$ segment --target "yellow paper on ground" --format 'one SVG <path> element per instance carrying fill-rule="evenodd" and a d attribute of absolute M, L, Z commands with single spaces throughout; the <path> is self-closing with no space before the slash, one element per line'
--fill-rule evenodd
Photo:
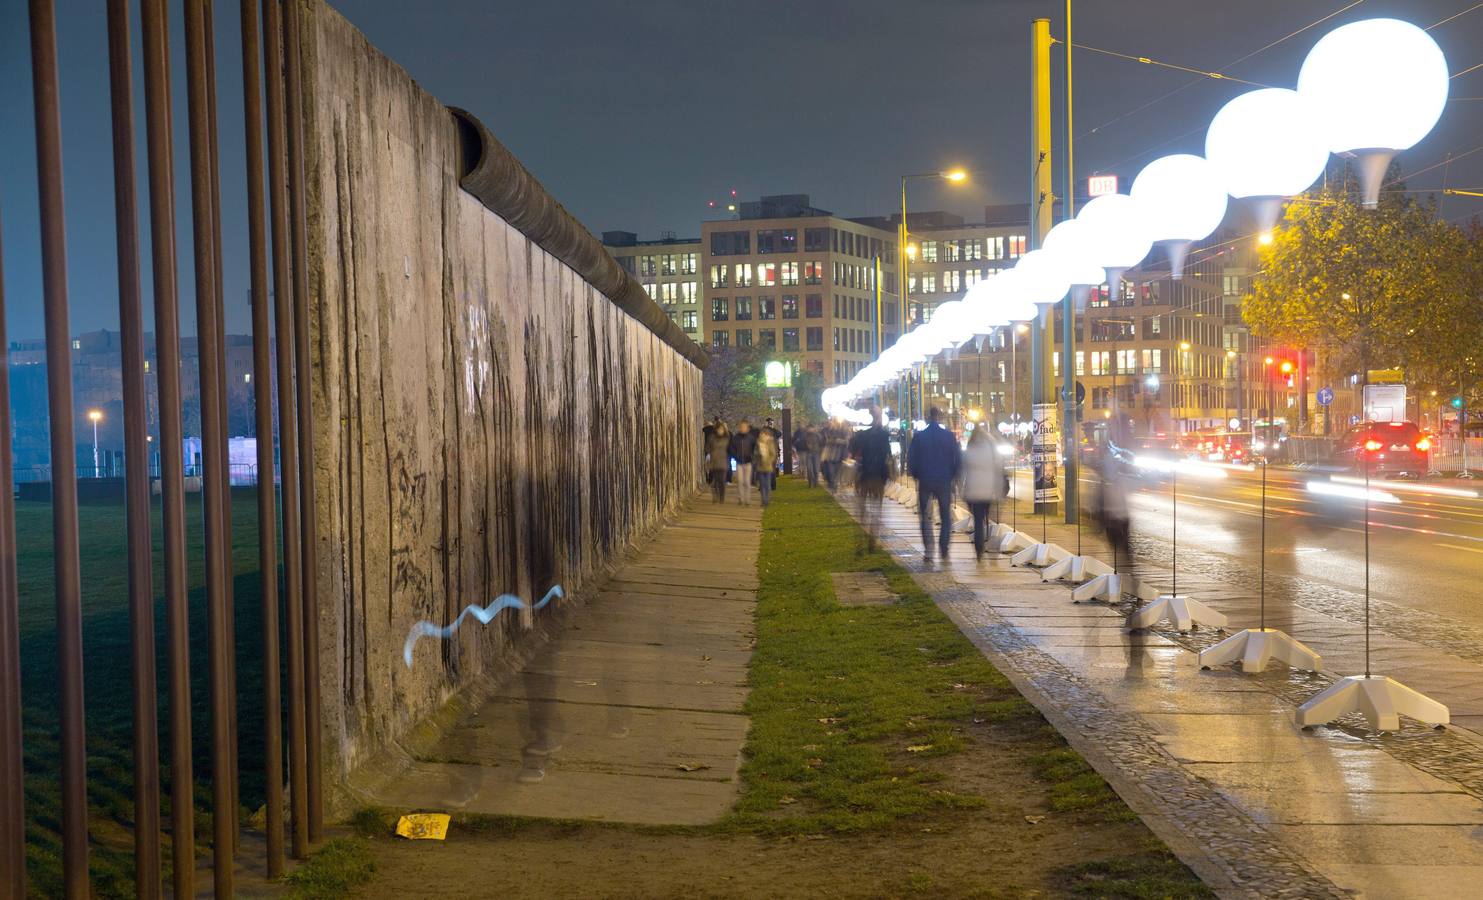
<path fill-rule="evenodd" d="M 396 835 L 413 840 L 429 839 L 438 840 L 445 840 L 450 820 L 449 814 L 433 813 L 402 815 L 396 827 Z"/>

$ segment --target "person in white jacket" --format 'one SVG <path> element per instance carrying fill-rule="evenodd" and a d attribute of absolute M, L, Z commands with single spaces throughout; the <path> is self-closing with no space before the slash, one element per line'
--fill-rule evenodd
<path fill-rule="evenodd" d="M 993 506 L 1003 500 L 1006 494 L 1005 468 L 995 440 L 987 427 L 981 425 L 973 431 L 962 456 L 961 477 L 961 495 L 968 504 L 973 518 L 973 536 L 976 558 L 982 560 L 985 550 L 986 524 Z"/>

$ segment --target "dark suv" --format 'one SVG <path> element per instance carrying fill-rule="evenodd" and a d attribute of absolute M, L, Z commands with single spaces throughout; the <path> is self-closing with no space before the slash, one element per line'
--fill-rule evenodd
<path fill-rule="evenodd" d="M 1371 475 L 1392 474 L 1425 475 L 1428 471 L 1432 440 L 1413 422 L 1363 422 L 1345 431 L 1335 448 L 1335 464 L 1362 474 L 1367 463 Z"/>

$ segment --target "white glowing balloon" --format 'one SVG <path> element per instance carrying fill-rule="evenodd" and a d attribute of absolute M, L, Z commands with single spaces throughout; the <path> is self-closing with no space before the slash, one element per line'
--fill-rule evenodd
<path fill-rule="evenodd" d="M 1105 268 L 1126 269 L 1138 265 L 1149 253 L 1153 240 L 1143 208 L 1130 195 L 1115 193 L 1095 197 L 1083 207 L 1076 217 L 1088 227 L 1093 236 L 1089 241 L 1096 263 Z"/>
<path fill-rule="evenodd" d="M 1221 223 L 1227 210 L 1227 192 L 1219 171 L 1205 158 L 1188 154 L 1175 154 L 1156 159 L 1143 168 L 1133 182 L 1130 195 L 1141 208 L 1154 240 L 1198 241 L 1210 235 Z"/>
<path fill-rule="evenodd" d="M 1042 249 L 1032 251 L 1021 258 L 1014 269 L 1022 275 L 1024 296 L 1032 302 L 1039 303 L 1053 303 L 1059 301 L 1069 290 L 1070 284 L 1069 276 L 1064 267 L 1059 264 L 1055 256 Z"/>
<path fill-rule="evenodd" d="M 1038 317 L 1038 311 L 1025 280 L 1025 275 L 1016 267 L 1007 270 L 994 279 L 998 291 L 995 297 L 995 302 L 1002 315 L 1010 322 L 1019 322 L 1030 321 Z"/>
<path fill-rule="evenodd" d="M 1065 271 L 1071 285 L 1099 285 L 1106 281 L 1105 271 L 1097 262 L 1092 242 L 1095 236 L 1087 223 L 1074 219 L 1068 219 L 1054 226 L 1047 234 L 1043 242 L 1043 251 L 1054 255 Z"/>
<path fill-rule="evenodd" d="M 929 325 L 947 341 L 949 346 L 957 347 L 973 337 L 974 333 L 967 328 L 970 312 L 964 301 L 950 301 L 938 307 L 933 313 Z"/>
<path fill-rule="evenodd" d="M 1445 108 L 1449 89 L 1449 72 L 1444 54 L 1427 32 L 1409 22 L 1388 18 L 1378 18 L 1351 23 L 1326 34 L 1310 51 L 1300 70 L 1297 87 L 1318 120 L 1327 148 L 1335 152 L 1370 150 L 1404 150 L 1416 144 L 1431 131 Z"/>
<path fill-rule="evenodd" d="M 1316 114 L 1307 98 L 1287 89 L 1272 88 L 1252 91 L 1237 96 L 1219 110 L 1206 131 L 1205 156 L 1218 172 L 1227 192 L 1234 197 L 1280 197 L 1298 194 L 1307 189 L 1322 173 L 1329 154 L 1323 135 L 1319 133 Z"/>

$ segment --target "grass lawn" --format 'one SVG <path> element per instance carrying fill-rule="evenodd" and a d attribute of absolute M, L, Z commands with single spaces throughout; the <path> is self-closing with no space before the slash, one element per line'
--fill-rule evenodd
<path fill-rule="evenodd" d="M 80 523 L 86 718 L 92 846 L 90 862 L 94 891 L 100 896 L 133 896 L 132 678 L 127 587 L 125 511 L 121 502 L 81 505 Z M 61 870 L 56 649 L 51 504 L 20 501 L 16 508 L 26 782 L 28 881 L 33 896 L 59 896 Z M 238 643 L 238 724 L 242 805 L 248 810 L 261 806 L 263 794 L 259 590 L 255 494 L 239 488 L 232 496 L 234 588 Z M 209 848 L 211 822 L 208 672 L 201 498 L 199 494 L 186 496 L 191 615 L 192 701 L 198 851 Z M 163 590 L 161 520 L 157 501 L 153 512 L 157 642 L 163 821 L 169 827 L 168 705 Z M 166 847 L 163 860 L 168 873 L 170 859 Z"/>
<path fill-rule="evenodd" d="M 830 495 L 785 478 L 764 518 L 747 738 L 740 799 L 730 815 L 712 827 L 660 828 L 528 819 L 457 816 L 446 846 L 387 838 L 394 815 L 370 810 L 360 817 L 362 860 L 374 858 L 377 873 L 360 895 L 513 896 L 985 896 L 1207 897 L 1210 892 L 1146 829 L 1108 787 L 970 643 L 886 553 L 862 554 L 863 534 Z M 830 572 L 882 572 L 902 599 L 891 606 L 844 608 L 834 595 Z"/>

